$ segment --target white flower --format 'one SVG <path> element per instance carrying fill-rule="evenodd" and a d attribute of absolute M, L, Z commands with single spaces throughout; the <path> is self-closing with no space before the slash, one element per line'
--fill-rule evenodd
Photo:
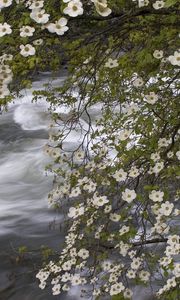
<path fill-rule="evenodd" d="M 177 278 L 179 278 L 180 276 L 180 263 L 176 263 L 174 266 L 174 270 L 172 271 L 174 276 Z"/>
<path fill-rule="evenodd" d="M 145 97 L 144 101 L 145 101 L 150 104 L 153 104 L 157 102 L 158 98 L 158 97 L 154 92 L 150 92 L 150 94 L 149 95 L 145 95 Z"/>
<path fill-rule="evenodd" d="M 153 189 L 149 195 L 149 197 L 152 201 L 157 202 L 162 202 L 163 201 L 164 193 L 164 192 L 154 190 Z"/>
<path fill-rule="evenodd" d="M 12 32 L 11 26 L 5 22 L 6 23 L 0 23 L 0 37 L 4 36 L 5 35 L 13 33 Z"/>
<path fill-rule="evenodd" d="M 149 0 L 138 0 L 138 4 L 139 8 L 141 7 L 148 6 L 149 2 Z"/>
<path fill-rule="evenodd" d="M 12 72 L 10 67 L 9 66 L 9 65 L 2 64 L 4 65 L 0 65 L 0 73 L 10 74 Z"/>
<path fill-rule="evenodd" d="M 35 49 L 32 45 L 28 44 L 24 45 L 20 45 L 20 50 L 21 48 L 20 54 L 25 57 L 34 55 L 35 53 Z"/>
<path fill-rule="evenodd" d="M 153 168 L 153 173 L 158 174 L 164 167 L 164 162 L 158 162 L 158 164 L 157 162 Z"/>
<path fill-rule="evenodd" d="M 133 260 L 131 264 L 131 268 L 134 270 L 137 270 L 140 266 L 142 263 L 142 262 L 141 258 L 137 257 L 138 258 L 133 258 Z"/>
<path fill-rule="evenodd" d="M 125 288 L 123 284 L 121 283 L 123 282 L 118 282 L 120 283 L 116 283 L 112 285 L 111 284 L 110 294 L 111 296 L 116 295 L 122 292 Z"/>
<path fill-rule="evenodd" d="M 46 286 L 46 282 L 42 281 L 39 285 L 39 288 L 43 290 Z"/>
<path fill-rule="evenodd" d="M 85 259 L 89 257 L 89 251 L 85 249 L 80 249 L 78 253 L 78 256 L 82 258 L 83 259 Z"/>
<path fill-rule="evenodd" d="M 74 218 L 74 219 L 78 217 L 79 216 L 83 215 L 84 213 L 84 207 L 82 206 L 78 207 L 77 208 L 75 207 L 70 207 L 68 215 L 69 218 Z"/>
<path fill-rule="evenodd" d="M 176 155 L 179 160 L 180 160 L 180 150 L 176 152 Z"/>
<path fill-rule="evenodd" d="M 139 106 L 135 103 L 131 103 L 129 104 L 125 104 L 124 107 L 124 112 L 126 115 L 130 115 L 138 111 L 139 111 Z"/>
<path fill-rule="evenodd" d="M 168 279 L 166 284 L 168 288 L 175 287 L 177 283 L 176 284 L 176 280 L 175 277 L 170 278 Z"/>
<path fill-rule="evenodd" d="M 106 196 L 102 196 L 94 195 L 93 199 L 92 200 L 93 205 L 98 206 L 98 207 L 102 206 L 107 203 L 109 202 L 109 201 Z"/>
<path fill-rule="evenodd" d="M 74 274 L 71 278 L 71 282 L 72 286 L 80 285 L 81 283 L 81 279 L 80 274 Z"/>
<path fill-rule="evenodd" d="M 12 0 L 0 0 L 0 9 L 5 8 L 3 7 L 8 7 L 12 4 Z"/>
<path fill-rule="evenodd" d="M 160 158 L 160 154 L 157 152 L 153 153 L 152 153 L 150 157 L 153 161 L 158 161 Z"/>
<path fill-rule="evenodd" d="M 159 208 L 159 213 L 163 215 L 168 216 L 170 215 L 174 207 L 174 204 L 169 202 L 169 201 L 164 202 L 166 203 L 162 203 L 160 209 Z"/>
<path fill-rule="evenodd" d="M 152 232 L 156 232 L 160 234 L 164 233 L 162 234 L 167 234 L 169 232 L 170 228 L 166 223 L 159 222 L 158 221 L 152 229 L 151 232 L 154 233 Z"/>
<path fill-rule="evenodd" d="M 178 235 L 172 235 L 168 236 L 168 238 L 167 243 L 172 246 L 176 245 L 174 244 L 179 244 L 180 238 Z"/>
<path fill-rule="evenodd" d="M 164 267 L 166 267 L 172 262 L 172 258 L 170 257 L 165 257 L 167 256 L 163 257 L 159 260 L 159 264 Z"/>
<path fill-rule="evenodd" d="M 161 50 L 155 50 L 153 53 L 154 58 L 159 59 L 161 59 L 163 56 L 163 51 Z"/>
<path fill-rule="evenodd" d="M 44 5 L 44 1 L 39 1 L 35 0 L 37 1 L 33 1 L 31 5 L 30 4 L 29 9 L 33 10 L 36 9 L 42 8 Z"/>
<path fill-rule="evenodd" d="M 174 155 L 175 154 L 171 151 L 170 150 L 167 154 L 167 155 L 168 158 L 172 158 Z"/>
<path fill-rule="evenodd" d="M 166 248 L 165 253 L 169 258 L 169 256 L 178 255 L 180 250 L 180 245 L 179 244 L 175 244 L 172 246 L 167 246 Z"/>
<path fill-rule="evenodd" d="M 127 202 L 130 203 L 136 198 L 136 194 L 134 190 L 131 190 L 126 188 L 124 192 L 122 192 L 122 199 Z"/>
<path fill-rule="evenodd" d="M 161 138 L 160 138 L 158 142 L 158 146 L 159 148 L 164 147 L 166 147 L 170 145 L 171 143 L 171 139 Z"/>
<path fill-rule="evenodd" d="M 137 78 L 133 81 L 133 85 L 136 87 L 139 87 L 143 85 L 144 83 L 143 79 L 141 78 Z"/>
<path fill-rule="evenodd" d="M 33 27 L 28 26 L 24 26 L 20 28 L 20 36 L 22 37 L 33 36 L 34 30 L 35 32 L 35 28 Z"/>
<path fill-rule="evenodd" d="M 53 278 L 51 282 L 52 285 L 58 284 L 60 279 L 60 276 L 56 276 L 58 277 Z"/>
<path fill-rule="evenodd" d="M 136 277 L 136 273 L 135 270 L 130 269 L 130 270 L 127 271 L 126 276 L 131 279 Z"/>
<path fill-rule="evenodd" d="M 119 136 L 119 140 L 121 141 L 125 141 L 124 140 L 128 139 L 132 132 L 132 130 L 124 130 L 120 132 L 118 138 Z"/>
<path fill-rule="evenodd" d="M 115 274 L 111 273 L 109 277 L 109 282 L 117 282 L 118 280 L 118 276 Z"/>
<path fill-rule="evenodd" d="M 12 75 L 12 74 L 2 72 L 1 74 L 0 72 L 0 85 L 5 85 L 5 86 L 11 82 L 13 78 Z"/>
<path fill-rule="evenodd" d="M 62 35 L 69 29 L 66 25 L 67 23 L 67 19 L 63 17 L 61 18 L 57 21 L 55 23 L 51 23 L 46 26 L 46 28 L 47 28 L 49 32 L 54 33 L 56 33 L 58 35 Z"/>
<path fill-rule="evenodd" d="M 112 176 L 112 177 L 116 179 L 116 181 L 120 182 L 121 181 L 125 181 L 127 177 L 127 172 L 126 172 L 122 169 L 120 169 L 116 171 Z"/>
<path fill-rule="evenodd" d="M 126 290 L 125 288 L 125 291 L 123 293 L 124 298 L 127 299 L 131 299 L 133 294 L 133 292 L 131 290 L 127 288 Z"/>
<path fill-rule="evenodd" d="M 130 228 L 129 226 L 124 226 L 126 225 L 122 226 L 123 227 L 119 230 L 119 234 L 122 235 L 128 232 Z"/>
<path fill-rule="evenodd" d="M 97 186 L 97 184 L 91 181 L 88 182 L 90 183 L 85 184 L 83 187 L 84 190 L 90 193 L 95 191 Z"/>
<path fill-rule="evenodd" d="M 111 269 L 112 265 L 110 261 L 104 261 L 102 264 L 102 269 L 105 271 L 109 271 Z"/>
<path fill-rule="evenodd" d="M 121 220 L 121 215 L 115 213 L 111 213 L 109 219 L 114 222 L 119 222 L 120 218 Z"/>
<path fill-rule="evenodd" d="M 60 284 L 55 284 L 57 285 L 54 285 L 52 289 L 52 293 L 53 295 L 57 295 L 60 294 L 60 288 L 61 288 Z"/>
<path fill-rule="evenodd" d="M 71 278 L 71 274 L 67 272 L 66 272 L 62 275 L 61 280 L 62 282 L 66 282 L 70 280 Z"/>
<path fill-rule="evenodd" d="M 83 13 L 83 9 L 81 1 L 75 0 L 73 0 L 69 2 L 68 5 L 63 11 L 64 14 L 67 14 L 72 17 L 77 17 L 75 16 L 82 15 Z"/>
<path fill-rule="evenodd" d="M 118 62 L 117 59 L 115 59 L 109 58 L 107 62 L 105 63 L 105 67 L 110 68 L 114 68 L 118 66 Z"/>
<path fill-rule="evenodd" d="M 36 39 L 38 40 L 34 40 L 33 43 L 34 45 L 38 46 L 42 44 L 43 43 L 43 39 Z"/>
<path fill-rule="evenodd" d="M 70 289 L 70 287 L 66 284 L 65 283 L 62 287 L 62 290 L 65 291 L 69 291 Z"/>
<path fill-rule="evenodd" d="M 2 86 L 0 86 L 0 98 L 3 98 L 9 95 L 10 93 L 10 92 L 6 85 Z"/>
<path fill-rule="evenodd" d="M 129 177 L 135 178 L 140 174 L 139 170 L 135 167 L 131 167 L 131 168 L 128 175 L 129 175 Z"/>
<path fill-rule="evenodd" d="M 174 55 L 169 56 L 168 59 L 172 65 L 176 65 L 180 66 L 180 52 L 179 51 L 175 51 L 174 54 Z"/>
<path fill-rule="evenodd" d="M 112 10 L 111 9 L 107 7 L 107 1 L 97 0 L 92 1 L 94 2 L 97 13 L 104 17 L 105 17 L 111 14 Z"/>
<path fill-rule="evenodd" d="M 75 187 L 77 188 L 72 189 L 71 194 L 70 192 L 69 197 L 76 197 L 80 195 L 81 193 L 81 189 L 79 187 Z"/>
<path fill-rule="evenodd" d="M 108 213 L 112 210 L 112 206 L 110 205 L 106 205 L 104 209 L 105 214 L 106 213 Z"/>
<path fill-rule="evenodd" d="M 71 270 L 72 264 L 72 262 L 71 261 L 67 261 L 62 264 L 62 268 L 64 271 L 68 271 Z"/>
<path fill-rule="evenodd" d="M 163 1 L 155 1 L 157 2 L 153 3 L 153 5 L 152 5 L 154 9 L 158 10 L 159 9 L 163 8 L 165 4 L 165 2 Z"/>
<path fill-rule="evenodd" d="M 40 24 L 45 24 L 49 21 L 49 17 L 50 15 L 44 12 L 46 11 L 43 9 L 34 9 L 30 14 L 31 19 L 32 19 L 36 22 Z"/>
<path fill-rule="evenodd" d="M 150 275 L 151 274 L 147 271 L 142 270 L 139 272 L 139 276 L 141 280 L 145 282 L 149 281 Z"/>

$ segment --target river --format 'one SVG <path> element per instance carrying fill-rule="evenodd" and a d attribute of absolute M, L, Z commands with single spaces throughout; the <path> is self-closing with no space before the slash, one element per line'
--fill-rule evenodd
<path fill-rule="evenodd" d="M 43 153 L 43 146 L 48 142 L 48 129 L 50 118 L 47 109 L 47 104 L 43 101 L 37 104 L 31 102 L 33 89 L 40 89 L 49 79 L 50 74 L 41 74 L 39 79 L 34 82 L 31 90 L 23 91 L 21 99 L 16 99 L 15 103 L 11 104 L 7 112 L 3 112 L 0 116 L 0 300 L 26 300 L 55 299 L 47 288 L 43 291 L 38 288 L 38 281 L 35 277 L 35 269 L 39 267 L 42 259 L 38 253 L 42 245 L 58 250 L 60 249 L 63 239 L 63 233 L 59 228 L 59 223 L 62 222 L 63 217 L 60 213 L 48 208 L 47 196 L 53 185 L 53 177 L 45 172 L 45 166 L 49 163 L 49 158 Z M 71 300 L 79 299 L 79 294 L 77 290 L 71 290 L 68 295 L 61 295 L 57 298 Z M 32 255 L 27 255 L 19 262 L 18 247 L 26 246 L 28 251 L 32 251 Z M 62 84 L 64 77 L 54 79 L 54 84 Z"/>
<path fill-rule="evenodd" d="M 32 103 L 32 91 L 43 88 L 43 84 L 50 81 L 54 86 L 62 84 L 65 78 L 65 74 L 57 74 L 57 77 L 52 81 L 50 73 L 43 73 L 33 82 L 32 89 L 22 91 L 22 96 L 9 106 L 8 112 L 3 112 L 0 116 L 0 300 L 77 300 L 82 299 L 78 288 L 71 289 L 69 293 L 56 296 L 52 296 L 51 291 L 47 288 L 43 290 L 39 289 L 35 275 L 41 265 L 41 259 L 40 250 L 42 245 L 52 248 L 58 252 L 62 247 L 64 238 L 64 234 L 59 225 L 63 223 L 63 215 L 49 208 L 47 198 L 48 192 L 53 188 L 53 176 L 45 173 L 45 166 L 50 162 L 48 157 L 43 153 L 43 147 L 48 141 L 48 131 L 50 120 L 47 103 L 43 100 L 37 103 Z M 150 295 L 152 289 L 136 287 L 134 291 L 134 295 L 133 300 L 144 300 L 153 299 Z M 66 148 L 71 148 L 79 139 L 78 133 L 73 132 L 66 144 Z M 101 104 L 90 108 L 89 113 L 94 120 L 101 112 Z M 23 256 L 19 256 L 18 249 L 25 245 L 30 253 Z M 81 121 L 83 128 L 88 127 L 86 121 L 88 116 L 84 116 Z M 60 111 L 64 112 L 64 108 L 60 108 Z"/>

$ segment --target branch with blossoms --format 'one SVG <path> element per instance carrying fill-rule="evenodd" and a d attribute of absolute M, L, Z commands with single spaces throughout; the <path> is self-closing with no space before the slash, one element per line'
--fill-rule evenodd
<path fill-rule="evenodd" d="M 83 291 L 95 299 L 133 299 L 133 293 L 136 286 L 141 286 L 142 291 L 149 283 L 153 286 L 153 293 L 159 298 L 170 300 L 178 299 L 178 288 L 180 268 L 177 258 L 180 251 L 177 219 L 179 215 L 178 203 L 179 195 L 178 183 L 179 175 L 178 162 L 180 158 L 179 141 L 179 95 L 178 80 L 180 61 L 180 54 L 178 48 L 178 4 L 177 0 L 155 1 L 142 0 L 134 1 L 96 0 L 90 1 L 68 0 L 47 2 L 34 0 L 24 1 L 0 0 L 1 18 L 0 28 L 1 50 L 6 52 L 0 56 L 0 103 L 7 104 L 15 90 L 14 82 L 19 82 L 18 89 L 31 81 L 31 73 L 48 68 L 52 71 L 57 70 L 61 65 L 63 60 L 67 61 L 68 75 L 62 87 L 54 88 L 50 86 L 34 93 L 35 98 L 44 97 L 51 105 L 53 121 L 49 129 L 50 139 L 44 150 L 52 159 L 50 170 L 55 175 L 54 186 L 48 197 L 49 206 L 64 208 L 67 231 L 64 246 L 57 260 L 51 261 L 40 270 L 36 276 L 40 281 L 40 288 L 44 289 L 48 284 L 52 285 L 52 294 L 56 295 L 68 291 L 74 286 L 80 286 Z M 65 105 L 69 109 L 66 114 L 53 113 L 53 109 Z M 68 141 L 75 137 L 76 141 L 72 144 L 71 149 L 67 148 Z M 13 18 L 21 11 L 21 19 Z"/>

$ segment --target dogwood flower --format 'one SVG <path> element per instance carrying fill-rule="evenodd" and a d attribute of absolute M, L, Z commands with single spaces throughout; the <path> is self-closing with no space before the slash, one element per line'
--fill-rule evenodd
<path fill-rule="evenodd" d="M 150 94 L 149 95 L 145 95 L 144 101 L 145 101 L 150 104 L 153 104 L 157 102 L 158 98 L 158 97 L 154 92 L 150 92 Z"/>
<path fill-rule="evenodd" d="M 118 66 L 118 62 L 117 59 L 115 59 L 109 58 L 107 62 L 105 63 L 105 67 L 110 68 L 114 68 Z"/>
<path fill-rule="evenodd" d="M 128 139 L 132 132 L 132 130 L 123 130 L 119 133 L 119 137 L 118 135 L 120 141 L 124 141 L 124 140 Z"/>
<path fill-rule="evenodd" d="M 5 22 L 6 23 L 0 23 L 0 37 L 4 36 L 5 35 L 13 33 L 12 32 L 11 25 L 10 25 Z"/>
<path fill-rule="evenodd" d="M 175 65 L 180 66 L 180 52 L 179 51 L 175 51 L 174 54 L 175 55 L 170 55 L 168 58 L 168 59 L 172 65 Z"/>
<path fill-rule="evenodd" d="M 133 294 L 133 292 L 129 289 L 127 287 L 123 293 L 124 298 L 127 299 L 131 299 Z"/>
<path fill-rule="evenodd" d="M 138 4 L 139 8 L 141 7 L 148 6 L 149 2 L 149 0 L 138 0 Z"/>
<path fill-rule="evenodd" d="M 141 270 L 139 273 L 139 277 L 142 281 L 147 282 L 148 282 L 150 277 L 150 273 L 147 271 Z"/>
<path fill-rule="evenodd" d="M 28 44 L 24 45 L 20 45 L 20 50 L 21 48 L 20 54 L 25 57 L 29 56 L 33 56 L 35 53 L 35 49 L 32 45 Z"/>
<path fill-rule="evenodd" d="M 158 10 L 159 9 L 163 8 L 165 4 L 165 2 L 163 1 L 155 1 L 157 2 L 153 3 L 153 5 L 152 5 L 154 9 Z"/>
<path fill-rule="evenodd" d="M 36 1 L 38 0 L 34 1 L 33 1 L 31 5 L 30 4 L 29 9 L 33 10 L 36 9 L 42 8 L 44 5 L 44 1 L 40 0 L 42 1 Z"/>
<path fill-rule="evenodd" d="M 83 215 L 85 210 L 84 207 L 85 206 L 80 205 L 82 206 L 76 207 L 78 208 L 74 207 L 70 207 L 68 215 L 69 218 L 74 218 L 74 219 L 78 217 L 79 216 Z"/>
<path fill-rule="evenodd" d="M 176 157 L 177 155 L 178 160 L 180 160 L 180 150 L 176 152 Z"/>
<path fill-rule="evenodd" d="M 33 43 L 35 46 L 39 46 L 40 45 L 43 43 L 43 39 L 36 39 L 38 40 L 34 40 Z"/>
<path fill-rule="evenodd" d="M 63 13 L 68 15 L 72 17 L 77 17 L 78 15 L 82 15 L 83 13 L 83 9 L 81 1 L 77 0 L 73 0 L 69 2 L 68 3 L 67 7 L 63 10 Z"/>
<path fill-rule="evenodd" d="M 120 182 L 121 181 L 125 181 L 127 177 L 127 172 L 126 172 L 122 169 L 120 169 L 116 171 L 112 176 L 112 177 L 116 179 L 116 181 Z"/>
<path fill-rule="evenodd" d="M 30 14 L 31 19 L 32 19 L 37 23 L 41 24 L 45 24 L 49 21 L 49 17 L 50 15 L 44 12 L 46 11 L 43 9 L 34 9 Z"/>
<path fill-rule="evenodd" d="M 139 171 L 136 167 L 131 167 L 131 168 L 128 174 L 130 176 L 128 177 L 137 178 L 135 177 L 139 176 L 140 172 Z"/>
<path fill-rule="evenodd" d="M 89 257 L 89 251 L 85 249 L 80 249 L 78 253 L 78 256 L 82 258 L 83 259 L 85 259 Z"/>
<path fill-rule="evenodd" d="M 169 202 L 169 201 L 164 202 L 166 203 L 162 203 L 160 209 L 159 208 L 159 213 L 165 216 L 169 216 L 171 213 L 174 207 L 174 204 Z"/>
<path fill-rule="evenodd" d="M 118 282 L 120 283 L 116 283 L 112 285 L 111 284 L 110 293 L 111 296 L 116 295 L 122 292 L 125 288 L 123 284 L 121 283 L 123 282 Z"/>
<path fill-rule="evenodd" d="M 155 163 L 157 161 L 160 160 L 160 154 L 157 152 L 153 153 L 152 153 L 150 157 Z"/>
<path fill-rule="evenodd" d="M 143 79 L 141 78 L 137 78 L 133 81 L 133 85 L 136 87 L 141 87 L 144 83 Z"/>
<path fill-rule="evenodd" d="M 105 17 L 111 14 L 112 10 L 111 9 L 107 7 L 107 2 L 105 1 L 95 0 L 92 2 L 94 2 L 97 13 L 104 17 Z"/>
<path fill-rule="evenodd" d="M 163 201 L 164 193 L 164 192 L 154 190 L 150 192 L 152 193 L 149 194 L 149 198 L 154 202 L 162 202 Z"/>
<path fill-rule="evenodd" d="M 161 50 L 155 50 L 153 53 L 154 58 L 159 59 L 161 59 L 163 56 L 163 51 Z"/>
<path fill-rule="evenodd" d="M 95 194 L 92 200 L 93 205 L 98 206 L 99 206 L 99 207 L 104 205 L 105 204 L 109 202 L 109 201 L 106 196 L 99 196 L 96 194 Z"/>
<path fill-rule="evenodd" d="M 35 32 L 35 28 L 33 27 L 28 26 L 24 26 L 20 28 L 20 36 L 22 37 L 33 36 L 34 30 Z"/>
<path fill-rule="evenodd" d="M 12 0 L 0 0 L 0 9 L 5 8 L 3 7 L 8 7 L 12 4 Z"/>
<path fill-rule="evenodd" d="M 60 294 L 60 290 L 61 286 L 60 284 L 57 284 L 53 286 L 52 290 L 52 294 L 55 295 L 59 295 Z"/>
<path fill-rule="evenodd" d="M 46 26 L 46 28 L 47 28 L 49 32 L 59 34 L 57 35 L 62 35 L 69 29 L 66 25 L 67 23 L 67 19 L 63 17 L 61 18 L 57 21 L 55 23 L 51 23 Z"/>
<path fill-rule="evenodd" d="M 166 147 L 170 145 L 171 143 L 171 139 L 161 138 L 160 138 L 158 142 L 158 146 L 159 148 L 164 147 Z"/>
<path fill-rule="evenodd" d="M 124 192 L 122 192 L 122 199 L 127 202 L 130 203 L 136 198 L 136 194 L 134 190 L 129 190 L 131 189 L 126 188 Z"/>

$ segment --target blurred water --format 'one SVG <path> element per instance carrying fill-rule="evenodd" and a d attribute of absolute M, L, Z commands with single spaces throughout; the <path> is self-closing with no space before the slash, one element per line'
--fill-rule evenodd
<path fill-rule="evenodd" d="M 64 238 L 63 231 L 59 228 L 58 224 L 63 222 L 63 215 L 48 208 L 47 195 L 51 189 L 53 184 L 53 177 L 45 173 L 45 166 L 49 163 L 49 159 L 43 152 L 43 146 L 48 142 L 48 126 L 50 121 L 50 117 L 48 111 L 48 106 L 45 100 L 37 103 L 31 103 L 33 89 L 41 89 L 44 83 L 50 82 L 50 73 L 42 74 L 33 84 L 32 89 L 24 91 L 22 91 L 22 97 L 9 106 L 9 111 L 0 115 L 0 300 L 77 300 L 81 299 L 79 288 L 73 288 L 68 294 L 64 294 L 57 296 L 52 296 L 50 289 L 40 290 L 38 286 L 38 282 L 35 277 L 35 272 L 32 272 L 32 265 L 36 270 L 41 264 L 41 258 L 37 251 L 43 244 L 58 251 L 62 246 Z M 81 141 L 83 136 L 82 130 L 88 131 L 88 116 L 83 114 L 79 124 L 68 137 L 63 146 L 65 150 L 74 150 Z M 20 264 L 14 259 L 18 256 L 17 249 L 22 246 L 27 246 L 32 252 L 32 260 Z M 154 298 L 150 294 L 150 288 L 136 288 L 134 292 L 134 296 L 133 300 L 149 300 Z M 100 117 L 102 105 L 98 104 L 89 108 L 88 112 L 91 116 L 91 120 L 95 121 L 99 115 Z M 54 86 L 62 85 L 64 78 L 64 74 L 60 74 L 53 82 Z M 60 107 L 57 112 L 66 112 L 64 107 Z M 93 125 L 95 129 L 94 121 Z"/>
<path fill-rule="evenodd" d="M 36 252 L 43 245 L 59 250 L 63 241 L 63 233 L 58 226 L 53 225 L 63 221 L 62 215 L 48 208 L 47 197 L 48 192 L 52 189 L 53 177 L 49 176 L 45 173 L 45 166 L 49 162 L 49 158 L 43 153 L 43 146 L 47 143 L 48 135 L 48 127 L 50 120 L 46 102 L 42 100 L 39 104 L 31 103 L 32 97 L 32 91 L 34 88 L 39 89 L 47 82 L 49 74 L 45 74 L 39 81 L 34 82 L 32 89 L 27 91 L 23 91 L 23 98 L 15 100 L 15 103 L 10 105 L 8 112 L 4 113 L 0 116 L 0 300 L 26 300 L 55 299 L 47 288 L 43 291 L 38 288 L 38 282 L 32 269 L 33 264 L 38 266 L 41 265 L 41 259 Z M 18 248 L 25 245 L 35 253 L 34 260 L 30 263 L 18 264 L 14 258 L 18 256 L 16 252 Z M 58 296 L 58 299 L 79 299 L 78 291 L 72 291 L 67 295 Z M 62 84 L 64 77 L 55 80 L 55 85 Z"/>

